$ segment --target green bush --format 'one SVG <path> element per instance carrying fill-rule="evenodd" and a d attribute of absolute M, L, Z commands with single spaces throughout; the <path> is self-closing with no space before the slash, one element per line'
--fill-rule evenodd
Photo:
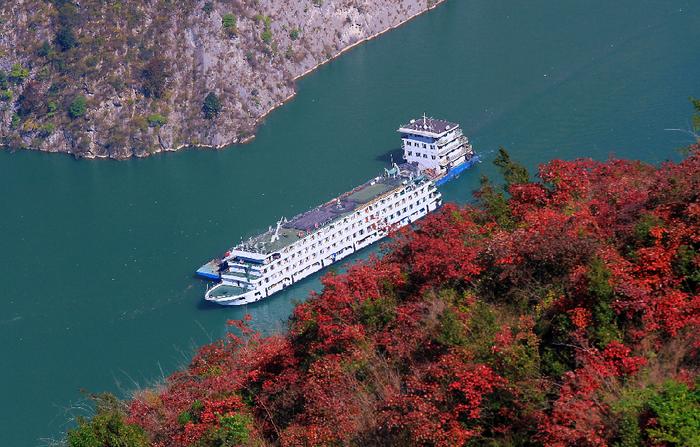
<path fill-rule="evenodd" d="M 178 423 L 183 426 L 190 422 L 200 422 L 201 414 L 204 408 L 204 404 L 199 400 L 195 400 L 192 404 L 188 410 L 182 412 L 178 417 Z"/>
<path fill-rule="evenodd" d="M 514 184 L 519 184 L 528 183 L 530 180 L 528 170 L 522 165 L 512 160 L 509 154 L 505 148 L 499 147 L 499 153 L 492 163 L 498 167 L 506 182 L 506 188 L 507 188 Z"/>
<path fill-rule="evenodd" d="M 464 346 L 467 341 L 465 334 L 465 328 L 458 315 L 454 311 L 448 308 L 439 316 L 439 325 L 438 332 L 435 338 L 437 342 L 446 347 L 459 346 Z"/>
<path fill-rule="evenodd" d="M 54 2 L 58 9 L 58 22 L 63 26 L 69 27 L 80 26 L 81 18 L 78 7 L 73 3 L 77 3 L 70 0 L 55 0 Z"/>
<path fill-rule="evenodd" d="M 616 319 L 616 315 L 612 307 L 612 303 L 614 295 L 614 290 L 610 282 L 612 276 L 609 270 L 605 265 L 603 261 L 598 258 L 594 258 L 590 263 L 587 275 L 588 285 L 588 291 L 593 299 L 592 314 L 593 321 L 592 338 L 599 348 L 603 348 L 612 341 L 620 339 L 620 331 L 617 325 Z"/>
<path fill-rule="evenodd" d="M 22 92 L 19 97 L 17 103 L 18 106 L 17 111 L 21 116 L 27 116 L 31 114 L 42 115 L 45 113 L 45 98 L 41 91 L 41 89 L 37 83 L 30 83 Z"/>
<path fill-rule="evenodd" d="M 692 98 L 691 97 L 691 102 L 694 108 L 695 112 L 693 116 L 692 117 L 692 122 L 693 130 L 697 132 L 700 132 L 700 99 Z"/>
<path fill-rule="evenodd" d="M 291 60 L 294 56 L 294 51 L 291 45 L 289 45 L 286 50 L 285 52 L 285 56 L 286 58 Z"/>
<path fill-rule="evenodd" d="M 490 217 L 494 219 L 498 224 L 505 228 L 512 228 L 514 223 L 510 207 L 502 191 L 497 190 L 486 176 L 482 176 L 480 180 L 481 185 L 477 195 L 478 200 L 480 204 Z"/>
<path fill-rule="evenodd" d="M 620 399 L 611 406 L 616 419 L 615 427 L 617 442 L 613 443 L 614 447 L 633 447 L 650 444 L 649 440 L 655 445 L 664 445 L 670 447 L 696 447 L 700 445 L 700 382 L 691 390 L 686 384 L 675 381 L 669 380 L 660 387 L 652 386 L 641 388 L 629 388 L 623 390 Z"/>
<path fill-rule="evenodd" d="M 97 405 L 95 416 L 89 421 L 82 418 L 78 418 L 78 427 L 68 431 L 67 438 L 69 447 L 147 447 L 149 443 L 143 429 L 135 425 L 125 423 L 125 412 L 118 401 L 114 396 L 105 394 L 94 398 Z"/>
<path fill-rule="evenodd" d="M 55 125 L 52 123 L 46 123 L 41 126 L 41 127 L 39 131 L 39 135 L 43 138 L 50 136 L 55 130 Z"/>
<path fill-rule="evenodd" d="M 360 321 L 366 326 L 375 330 L 380 330 L 390 322 L 394 320 L 396 316 L 396 301 L 390 297 L 381 297 L 374 299 L 367 299 L 358 304 L 358 308 L 357 310 Z"/>
<path fill-rule="evenodd" d="M 225 32 L 230 36 L 235 35 L 237 31 L 237 18 L 234 14 L 228 13 L 223 15 L 222 20 L 222 25 Z"/>
<path fill-rule="evenodd" d="M 298 39 L 300 35 L 300 30 L 295 28 L 296 29 L 291 30 L 289 34 L 290 38 L 290 39 L 294 41 Z"/>
<path fill-rule="evenodd" d="M 697 289 L 700 284 L 700 266 L 695 261 L 700 253 L 691 246 L 687 245 L 681 245 L 676 254 L 673 264 L 674 271 L 680 276 L 684 278 L 683 287 L 690 293 Z"/>
<path fill-rule="evenodd" d="M 700 446 L 700 390 L 697 386 L 691 391 L 686 384 L 668 380 L 664 385 L 660 393 L 653 396 L 648 403 L 649 408 L 656 414 L 657 426 L 647 429 L 647 433 L 655 442 L 673 446 Z"/>
<path fill-rule="evenodd" d="M 157 114 L 152 114 L 147 117 L 147 119 L 149 127 L 159 127 L 164 125 L 167 123 L 167 119 L 165 116 L 155 113 Z"/>
<path fill-rule="evenodd" d="M 142 116 L 135 116 L 131 121 L 131 127 L 134 131 L 139 130 L 137 131 L 145 132 L 148 128 L 148 122 L 146 118 Z"/>
<path fill-rule="evenodd" d="M 116 92 L 120 92 L 126 88 L 126 84 L 124 80 L 120 77 L 116 76 L 111 77 L 108 82 Z"/>
<path fill-rule="evenodd" d="M 616 417 L 616 442 L 612 445 L 615 447 L 635 447 L 643 444 L 643 433 L 640 427 L 640 417 L 645 407 L 646 403 L 654 392 L 651 388 L 636 389 L 632 388 L 622 390 L 620 399 L 612 403 L 611 408 Z"/>
<path fill-rule="evenodd" d="M 56 35 L 56 39 L 55 41 L 60 50 L 64 52 L 69 50 L 77 46 L 77 39 L 73 31 L 70 27 L 65 26 L 60 29 Z"/>
<path fill-rule="evenodd" d="M 12 91 L 8 90 L 0 90 L 0 101 L 3 101 L 8 102 L 12 100 L 13 96 L 13 95 Z"/>
<path fill-rule="evenodd" d="M 84 116 L 87 110 L 87 99 L 83 96 L 77 96 L 72 102 L 69 107 L 68 112 L 69 116 L 74 119 Z"/>
<path fill-rule="evenodd" d="M 271 17 L 259 14 L 254 18 L 258 21 L 263 23 L 263 31 L 261 34 L 261 39 L 267 44 L 271 44 L 273 36 L 271 28 L 271 24 L 272 20 Z"/>
<path fill-rule="evenodd" d="M 262 34 L 261 35 L 262 41 L 268 44 L 271 43 L 272 39 L 272 32 L 269 30 L 264 30 Z"/>
<path fill-rule="evenodd" d="M 37 55 L 40 57 L 49 57 L 53 55 L 53 49 L 48 41 L 44 41 L 37 51 Z"/>
<path fill-rule="evenodd" d="M 178 415 L 178 422 L 181 426 L 185 426 L 188 423 L 192 421 L 192 416 L 190 412 L 189 411 L 185 411 Z"/>
<path fill-rule="evenodd" d="M 248 415 L 234 414 L 236 415 L 221 417 L 220 420 L 220 424 L 225 440 L 228 441 L 225 445 L 238 445 L 247 441 L 249 437 L 249 431 L 247 426 L 252 423 L 252 419 Z"/>
<path fill-rule="evenodd" d="M 233 447 L 238 446 L 247 442 L 250 435 L 249 426 L 252 422 L 252 418 L 247 415 L 235 414 L 228 416 L 223 416 L 219 417 L 219 427 L 212 429 L 203 436 L 195 445 L 198 447 L 208 447 L 212 446 L 223 447 Z"/>
<path fill-rule="evenodd" d="M 12 67 L 9 76 L 9 80 L 16 84 L 20 84 L 27 78 L 29 74 L 29 70 L 18 63 L 15 63 Z"/>
<path fill-rule="evenodd" d="M 220 101 L 218 97 L 215 93 L 211 92 L 205 97 L 202 110 L 206 119 L 213 119 L 217 117 L 221 111 L 221 105 Z"/>
<path fill-rule="evenodd" d="M 640 246 L 652 246 L 654 238 L 651 234 L 652 229 L 663 225 L 663 221 L 659 218 L 651 214 L 643 214 L 639 219 L 635 225 L 633 233 L 634 235 L 636 244 Z"/>
<path fill-rule="evenodd" d="M 464 331 L 464 340 L 458 335 L 459 344 L 465 344 L 474 350 L 475 357 L 481 361 L 485 361 L 492 357 L 492 348 L 494 339 L 499 330 L 499 326 L 496 320 L 496 314 L 491 306 L 483 301 L 477 301 L 472 305 L 463 309 L 468 315 L 468 321 Z M 460 323 L 455 314 L 450 316 L 441 316 L 441 324 L 444 326 L 442 330 L 444 337 L 449 333 L 448 329 L 450 324 L 455 323 Z M 447 322 L 448 318 L 456 321 Z M 447 338 L 443 338 L 446 342 Z"/>

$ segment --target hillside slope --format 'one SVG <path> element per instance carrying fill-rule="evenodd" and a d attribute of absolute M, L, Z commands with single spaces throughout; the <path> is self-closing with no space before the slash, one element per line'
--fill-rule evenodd
<path fill-rule="evenodd" d="M 238 0 L 216 1 L 190 0 L 175 1 L 165 0 L 104 2 L 96 0 L 19 0 L 0 3 L 0 145 L 70 153 L 83 157 L 127 158 L 192 145 L 220 147 L 250 138 L 262 117 L 294 93 L 294 80 L 354 44 L 396 26 L 443 0 Z"/>
<path fill-rule="evenodd" d="M 323 292 L 295 308 L 288 335 L 262 338 L 238 321 L 227 339 L 201 349 L 188 368 L 171 376 L 161 387 L 138 392 L 131 402 L 122 404 L 101 396 L 98 415 L 69 433 L 69 445 L 79 447 L 116 430 L 133 445 L 198 447 L 243 445 L 322 446 L 479 446 L 699 446 L 700 416 L 700 146 L 685 161 L 656 168 L 640 162 L 615 160 L 602 163 L 589 160 L 553 161 L 539 168 L 540 181 L 529 183 L 527 171 L 502 152 L 496 160 L 505 175 L 510 198 L 486 181 L 478 195 L 479 207 L 445 206 L 412 229 L 401 230 L 383 258 L 359 263 L 342 275 L 326 274 Z"/>

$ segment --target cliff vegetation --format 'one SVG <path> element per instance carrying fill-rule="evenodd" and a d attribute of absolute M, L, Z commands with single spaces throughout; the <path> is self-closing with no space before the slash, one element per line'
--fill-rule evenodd
<path fill-rule="evenodd" d="M 191 145 L 220 147 L 251 138 L 259 121 L 271 110 L 294 93 L 294 80 L 352 45 L 398 25 L 437 4 L 442 0 L 125 0 L 16 0 L 0 2 L 0 146 L 72 153 L 81 157 L 128 158 Z"/>

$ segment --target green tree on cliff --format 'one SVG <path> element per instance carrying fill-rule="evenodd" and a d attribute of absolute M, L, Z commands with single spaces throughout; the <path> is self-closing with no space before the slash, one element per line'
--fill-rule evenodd
<path fill-rule="evenodd" d="M 74 119 L 84 116 L 87 110 L 87 99 L 83 96 L 77 96 L 72 102 L 69 107 L 68 112 L 69 116 Z"/>
<path fill-rule="evenodd" d="M 218 116 L 221 110 L 221 105 L 220 100 L 217 95 L 213 92 L 209 92 L 205 98 L 203 103 L 202 110 L 206 119 L 212 120 Z"/>
<path fill-rule="evenodd" d="M 512 160 L 509 154 L 505 148 L 501 146 L 498 151 L 498 154 L 493 163 L 498 167 L 505 180 L 505 188 L 508 189 L 511 185 L 527 183 L 531 180 L 527 169 L 521 164 Z"/>
<path fill-rule="evenodd" d="M 78 427 L 68 431 L 67 438 L 69 447 L 147 447 L 149 443 L 144 431 L 140 426 L 126 423 L 126 416 L 125 405 L 114 396 L 109 394 L 102 394 L 92 397 L 96 405 L 96 414 L 90 421 L 78 417 Z"/>
<path fill-rule="evenodd" d="M 480 188 L 476 195 L 485 210 L 501 225 L 507 228 L 511 228 L 513 224 L 510 213 L 510 210 L 504 192 L 494 187 L 490 181 L 486 176 L 482 176 Z M 530 182 L 528 170 L 522 165 L 512 160 L 509 153 L 504 147 L 500 147 L 496 158 L 494 159 L 493 164 L 498 167 L 505 180 L 503 188 L 507 193 L 510 186 L 514 184 L 521 184 Z"/>
<path fill-rule="evenodd" d="M 700 99 L 691 98 L 691 101 L 694 107 L 695 111 L 695 112 L 692 118 L 692 123 L 693 131 L 697 133 L 700 132 Z"/>

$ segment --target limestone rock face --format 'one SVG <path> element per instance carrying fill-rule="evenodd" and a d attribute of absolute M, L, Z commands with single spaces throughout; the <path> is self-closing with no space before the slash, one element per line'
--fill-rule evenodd
<path fill-rule="evenodd" d="M 294 80 L 356 43 L 390 29 L 440 3 L 443 0 L 237 0 L 217 1 L 183 0 L 175 2 L 151 0 L 124 0 L 115 3 L 96 0 L 17 0 L 0 3 L 0 145 L 9 147 L 71 153 L 81 157 L 126 158 L 189 146 L 222 147 L 250 139 L 263 116 L 294 94 Z M 218 100 L 219 107 L 207 117 L 203 110 L 204 100 L 211 92 Z"/>

